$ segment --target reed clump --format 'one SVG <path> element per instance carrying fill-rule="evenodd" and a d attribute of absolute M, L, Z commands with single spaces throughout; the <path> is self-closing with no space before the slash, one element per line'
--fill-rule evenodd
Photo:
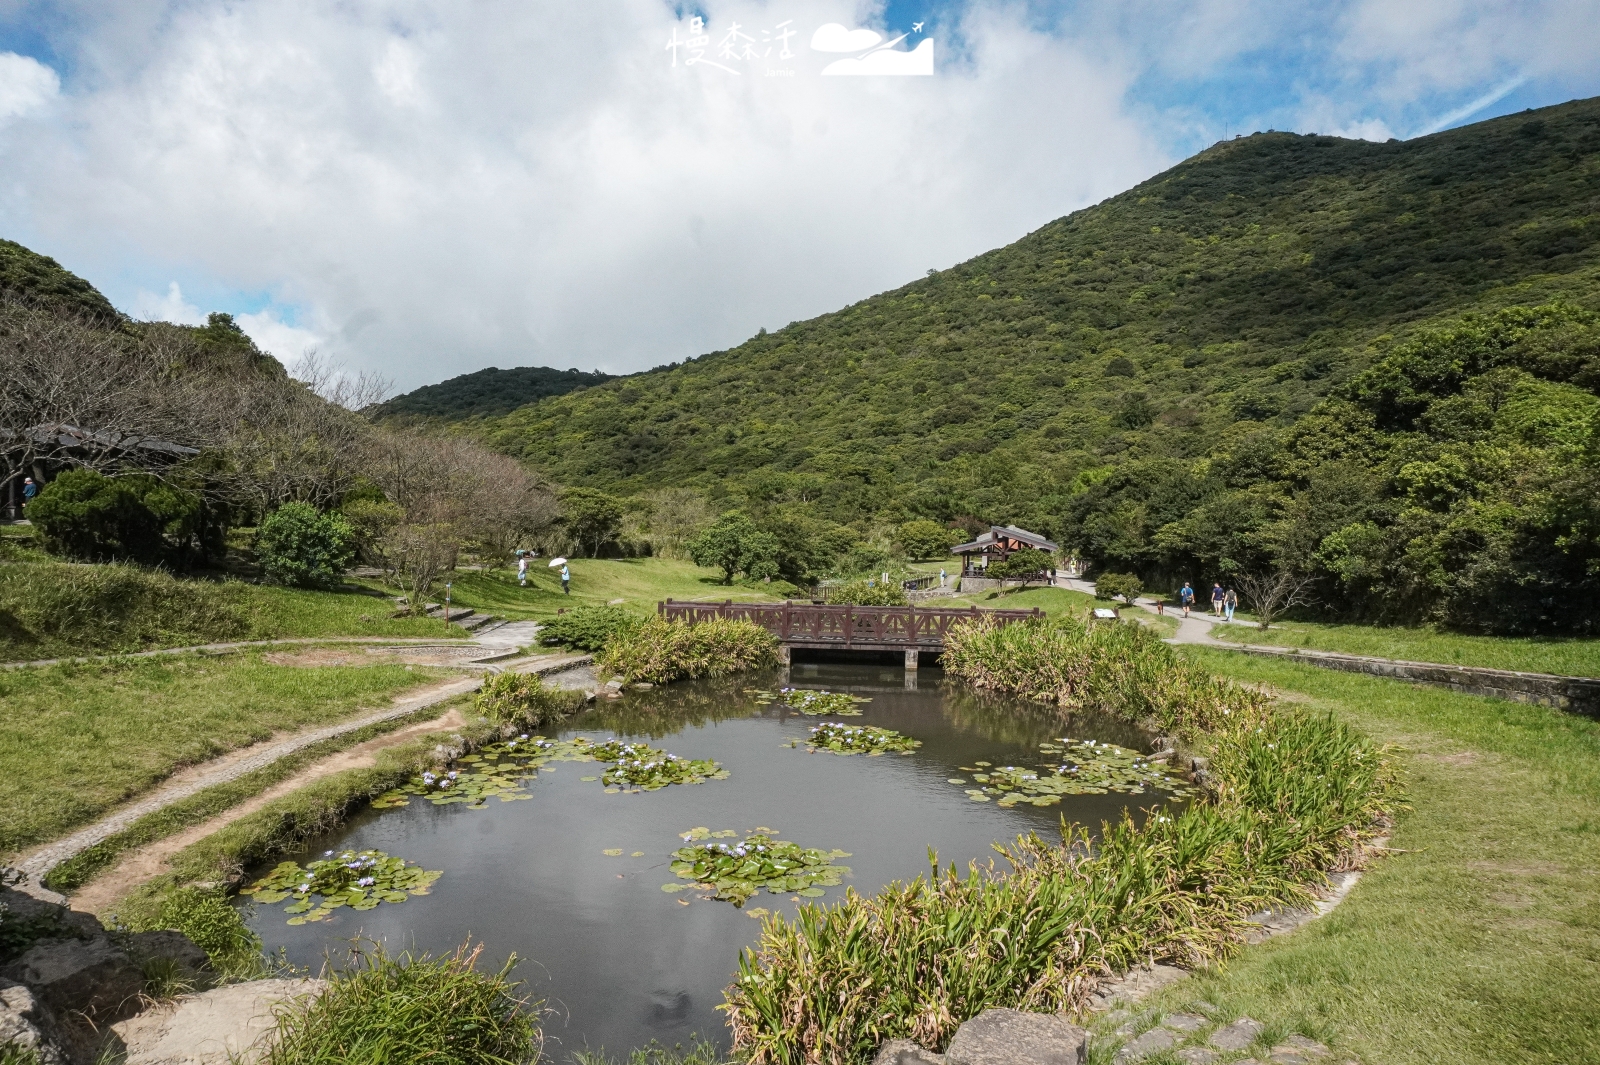
<path fill-rule="evenodd" d="M 497 972 L 477 969 L 483 947 L 464 945 L 449 956 L 411 955 L 389 956 L 375 943 L 353 952 L 350 971 L 336 975 L 322 995 L 293 1002 L 279 1013 L 275 1038 L 262 1058 L 263 1065 L 387 1065 L 398 1062 L 446 1061 L 455 1065 L 521 1065 L 537 1061 L 542 1044 L 541 1032 L 527 1001 L 518 995 L 520 985 L 511 979 L 514 956 Z"/>
<path fill-rule="evenodd" d="M 1091 622 L 1064 614 L 1003 626 L 983 616 L 954 625 L 947 635 L 942 661 L 946 672 L 978 687 L 1055 704 L 1065 712 L 1084 710 L 1108 714 L 1131 721 L 1152 723 L 1164 731 L 1187 737 L 1261 719 L 1267 715 L 1271 700 L 1261 692 L 1218 678 L 1184 659 L 1152 631 L 1136 624 Z"/>
<path fill-rule="evenodd" d="M 618 634 L 595 659 L 602 668 L 621 675 L 625 681 L 658 684 L 684 679 L 723 676 L 751 669 L 776 666 L 778 641 L 769 631 L 752 622 L 737 619 L 717 618 L 690 624 L 680 619 L 669 620 L 655 616 L 633 631 Z"/>
<path fill-rule="evenodd" d="M 996 629 L 976 624 L 956 637 L 957 675 L 983 678 L 990 687 L 1144 719 L 1205 736 L 1212 761 L 1211 794 L 1188 809 L 1103 825 L 1097 840 L 1081 827 L 1064 825 L 1060 842 L 1025 835 L 1001 851 L 1007 864 L 940 871 L 865 898 L 852 890 L 835 906 L 804 906 L 794 920 L 769 916 L 756 947 L 742 955 L 738 980 L 724 992 L 736 1053 L 752 1062 L 788 1065 L 867 1062 L 887 1038 L 909 1038 L 932 1050 L 944 1046 L 960 1022 L 994 1006 L 1049 1012 L 1079 1008 L 1100 978 L 1152 959 L 1193 967 L 1225 957 L 1244 943 L 1250 915 L 1272 905 L 1305 903 L 1327 870 L 1349 861 L 1364 841 L 1385 828 L 1400 799 L 1391 753 L 1330 717 L 1275 707 L 1263 696 L 1201 675 L 1142 634 L 1047 622 Z"/>
<path fill-rule="evenodd" d="M 494 724 L 512 724 L 530 728 L 542 727 L 571 714 L 581 707 L 583 697 L 581 693 L 545 686 L 539 675 L 531 673 L 504 672 L 487 676 L 475 698 L 476 711 Z"/>

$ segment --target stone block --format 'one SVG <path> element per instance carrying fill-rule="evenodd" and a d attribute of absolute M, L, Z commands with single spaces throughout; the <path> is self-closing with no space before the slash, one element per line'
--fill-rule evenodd
<path fill-rule="evenodd" d="M 1148 1057 L 1171 1048 L 1178 1042 L 1178 1036 L 1169 1029 L 1157 1027 L 1146 1032 L 1121 1048 L 1114 1059 L 1118 1065 L 1140 1061 Z"/>
<path fill-rule="evenodd" d="M 54 1019 L 42 1008 L 30 989 L 23 985 L 0 979 L 0 1047 L 15 1047 L 33 1051 L 42 1065 L 67 1065 L 67 1057 L 63 1050 Z"/>
<path fill-rule="evenodd" d="M 143 963 L 153 959 L 165 959 L 174 963 L 182 976 L 197 990 L 205 990 L 213 981 L 213 974 L 207 953 L 181 932 L 173 930 L 162 930 L 134 933 L 128 939 L 128 946 L 135 959 Z"/>
<path fill-rule="evenodd" d="M 1200 1047 L 1188 1047 L 1178 1050 L 1175 1056 L 1186 1065 L 1213 1065 L 1221 1060 L 1220 1056 L 1216 1052 Z"/>
<path fill-rule="evenodd" d="M 990 1009 L 961 1025 L 948 1046 L 945 1057 L 947 1065 L 1082 1065 L 1087 1056 L 1088 1032 L 1053 1014 L 1028 1013 L 1009 1009 Z"/>
<path fill-rule="evenodd" d="M 892 1039 L 883 1044 L 874 1058 L 873 1065 L 945 1065 L 945 1056 L 931 1052 L 910 1040 L 904 1039 Z"/>
<path fill-rule="evenodd" d="M 1247 1049 L 1261 1034 L 1263 1027 L 1260 1023 L 1248 1017 L 1243 1017 L 1214 1031 L 1208 1039 L 1209 1044 L 1224 1051 L 1241 1051 Z"/>
<path fill-rule="evenodd" d="M 1298 1054 L 1310 1058 L 1325 1057 L 1331 1053 L 1328 1047 L 1307 1037 L 1298 1034 L 1287 1036 L 1280 1044 L 1272 1047 L 1274 1055 L 1279 1052 Z"/>
<path fill-rule="evenodd" d="M 127 952 L 104 937 L 40 941 L 3 970 L 0 975 L 28 986 L 47 1008 L 60 1018 L 77 1012 L 96 1025 L 127 1016 L 137 1010 L 144 985 L 143 970 Z"/>
<path fill-rule="evenodd" d="M 1181 1012 L 1166 1015 L 1161 1022 L 1162 1026 L 1179 1032 L 1195 1032 L 1211 1023 L 1206 1017 L 1193 1013 Z"/>
<path fill-rule="evenodd" d="M 112 1027 L 126 1047 L 126 1065 L 252 1065 L 260 1059 L 277 1024 L 273 1011 L 278 1004 L 323 991 L 327 984 L 317 980 L 269 979 L 236 984 L 178 999 L 172 1004 L 154 1008 Z"/>

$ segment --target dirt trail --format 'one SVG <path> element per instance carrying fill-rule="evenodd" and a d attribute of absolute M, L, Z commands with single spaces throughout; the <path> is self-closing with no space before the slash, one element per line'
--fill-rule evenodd
<path fill-rule="evenodd" d="M 418 722 L 321 759 L 245 801 L 205 821 L 126 853 L 116 866 L 103 873 L 69 897 L 73 908 L 101 914 L 142 884 L 166 872 L 169 860 L 188 846 L 263 808 L 269 803 L 307 785 L 346 770 L 375 766 L 377 753 L 430 733 L 447 733 L 462 727 L 467 721 L 458 707 L 436 719 Z"/>

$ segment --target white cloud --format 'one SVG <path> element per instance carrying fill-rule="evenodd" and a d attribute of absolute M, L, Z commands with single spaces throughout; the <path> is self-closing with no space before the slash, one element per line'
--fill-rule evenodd
<path fill-rule="evenodd" d="M 207 319 L 205 313 L 185 298 L 177 281 L 171 281 L 165 296 L 142 290 L 136 293 L 129 311 L 134 318 L 144 321 L 168 322 L 181 325 L 204 325 Z"/>
<path fill-rule="evenodd" d="M 861 75 L 930 76 L 934 74 L 934 39 L 926 38 L 910 51 L 886 48 L 871 52 L 859 58 L 853 57 L 836 60 L 823 69 L 822 75 Z"/>
<path fill-rule="evenodd" d="M 30 57 L 10 52 L 0 52 L 0 122 L 25 115 L 42 107 L 57 97 L 60 86 L 59 77 L 53 69 Z"/>
<path fill-rule="evenodd" d="M 286 324 L 272 311 L 238 314 L 234 319 L 241 329 L 263 351 L 274 356 L 281 362 L 291 367 L 310 353 L 325 353 L 328 349 L 327 338 L 314 331 Z"/>
<path fill-rule="evenodd" d="M 851 30 L 837 23 L 827 23 L 816 30 L 811 39 L 810 46 L 815 51 L 838 53 L 860 51 L 878 44 L 884 38 L 873 30 L 859 29 Z"/>
<path fill-rule="evenodd" d="M 1382 119 L 1366 118 L 1348 122 L 1340 126 L 1320 132 L 1326 132 L 1333 136 L 1377 142 L 1384 142 L 1394 138 L 1395 134 Z"/>

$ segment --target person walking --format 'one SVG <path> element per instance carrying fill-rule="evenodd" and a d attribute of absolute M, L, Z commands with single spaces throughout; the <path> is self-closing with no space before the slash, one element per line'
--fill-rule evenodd
<path fill-rule="evenodd" d="M 1184 618 L 1188 618 L 1195 599 L 1195 594 L 1190 583 L 1186 581 L 1179 593 L 1179 597 L 1183 610 L 1183 614 Z"/>
<path fill-rule="evenodd" d="M 567 565 L 563 564 L 560 571 L 560 576 L 564 595 L 570 595 L 570 571 Z"/>
<path fill-rule="evenodd" d="M 1236 592 L 1233 588 L 1229 587 L 1226 592 L 1224 602 L 1224 606 L 1226 621 L 1231 623 L 1238 603 L 1238 597 Z"/>
<path fill-rule="evenodd" d="M 30 476 L 24 479 L 23 492 L 23 504 L 24 510 L 30 504 L 37 494 L 39 489 L 38 485 Z"/>
<path fill-rule="evenodd" d="M 948 578 L 946 570 L 942 567 L 939 573 L 940 587 L 942 588 L 946 587 Z"/>
<path fill-rule="evenodd" d="M 528 560 L 526 556 L 520 556 L 518 562 L 518 574 L 519 586 L 526 587 L 527 582 Z"/>
<path fill-rule="evenodd" d="M 1211 593 L 1211 603 L 1213 615 L 1220 619 L 1223 615 L 1225 592 L 1220 583 L 1215 583 Z"/>

